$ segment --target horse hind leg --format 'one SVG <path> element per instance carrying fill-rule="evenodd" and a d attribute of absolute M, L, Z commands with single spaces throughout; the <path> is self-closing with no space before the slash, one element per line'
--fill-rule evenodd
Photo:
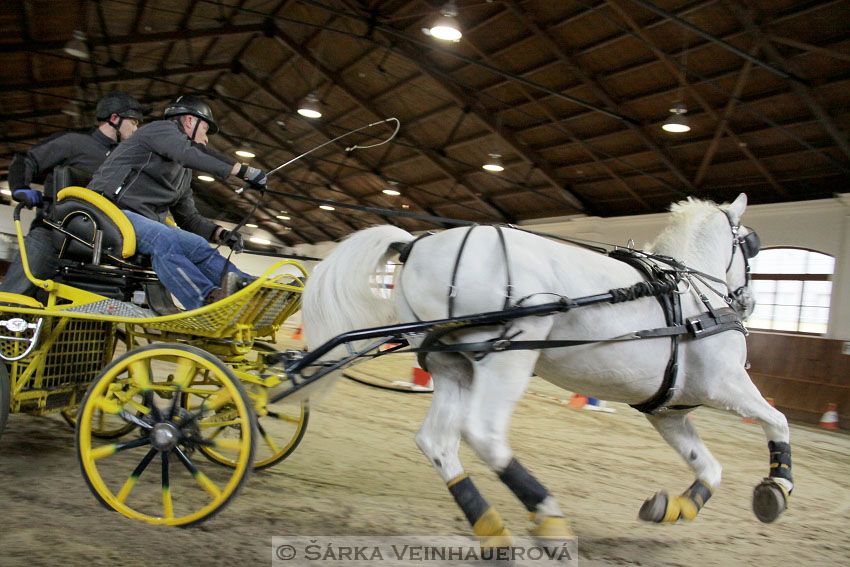
<path fill-rule="evenodd" d="M 483 497 L 469 476 L 465 473 L 458 454 L 463 423 L 468 407 L 472 374 L 471 364 L 465 357 L 455 354 L 432 354 L 428 358 L 428 365 L 434 384 L 434 392 L 432 402 L 425 419 L 415 438 L 417 445 L 426 456 L 446 483 L 449 491 L 481 540 L 482 548 L 510 547 L 513 543 L 512 535 L 505 527 L 498 512 Z"/>
<path fill-rule="evenodd" d="M 476 363 L 474 381 L 471 391 L 470 410 L 464 424 L 463 437 L 481 459 L 497 473 L 500 479 L 518 498 L 530 513 L 535 526 L 530 532 L 536 537 L 547 539 L 570 539 L 572 535 L 569 525 L 555 499 L 540 481 L 533 476 L 513 455 L 507 441 L 509 420 L 516 404 L 523 395 L 538 355 L 528 351 L 514 351 L 492 355 Z"/>
<path fill-rule="evenodd" d="M 639 519 L 660 523 L 675 522 L 681 519 L 690 521 L 694 519 L 720 483 L 722 470 L 720 464 L 711 454 L 701 440 L 693 424 L 685 413 L 673 414 L 647 415 L 647 418 L 669 445 L 675 449 L 696 474 L 695 482 L 679 496 L 671 498 L 666 491 L 661 491 L 645 501 L 639 512 Z"/>

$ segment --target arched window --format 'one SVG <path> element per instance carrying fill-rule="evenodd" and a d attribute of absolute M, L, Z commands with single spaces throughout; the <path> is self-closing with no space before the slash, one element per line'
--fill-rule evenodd
<path fill-rule="evenodd" d="M 751 262 L 752 288 L 756 302 L 756 309 L 746 322 L 749 328 L 813 334 L 825 334 L 827 330 L 835 260 L 832 256 L 809 250 L 793 248 L 774 248 L 762 250 Z"/>

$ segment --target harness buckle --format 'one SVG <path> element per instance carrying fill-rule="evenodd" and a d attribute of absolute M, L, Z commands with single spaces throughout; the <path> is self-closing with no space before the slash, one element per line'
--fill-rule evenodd
<path fill-rule="evenodd" d="M 494 342 L 492 346 L 492 351 L 497 352 L 503 351 L 507 350 L 510 346 L 511 342 L 509 339 L 501 339 Z"/>
<path fill-rule="evenodd" d="M 456 286 L 452 285 L 449 285 L 448 290 L 448 297 L 456 297 L 457 295 L 457 290 Z"/>

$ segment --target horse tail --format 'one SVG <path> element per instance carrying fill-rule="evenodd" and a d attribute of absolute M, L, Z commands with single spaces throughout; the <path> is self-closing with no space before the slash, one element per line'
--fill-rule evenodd
<path fill-rule="evenodd" d="M 376 293 L 373 277 L 379 267 L 383 266 L 395 252 L 389 246 L 395 243 L 408 243 L 415 238 L 409 233 L 395 226 L 384 225 L 363 230 L 353 234 L 336 247 L 316 268 L 308 279 L 302 300 L 302 319 L 308 348 L 312 350 L 336 335 L 353 330 L 395 323 L 397 316 L 393 301 Z"/>

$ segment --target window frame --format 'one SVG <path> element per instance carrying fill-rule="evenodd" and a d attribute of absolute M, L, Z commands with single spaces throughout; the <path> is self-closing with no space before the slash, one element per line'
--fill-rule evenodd
<path fill-rule="evenodd" d="M 800 314 L 806 305 L 802 304 L 802 298 L 805 288 L 805 282 L 818 281 L 834 282 L 834 265 L 833 272 L 829 274 L 783 273 L 755 273 L 751 272 L 750 276 L 753 281 L 759 280 L 764 281 L 798 281 L 803 283 L 800 302 L 796 306 L 798 310 L 796 320 L 796 327 L 801 325 Z M 747 327 L 751 330 L 768 333 L 780 333 L 807 336 L 822 337 L 828 335 L 829 329 L 829 317 L 832 313 L 834 288 L 830 292 L 830 299 L 826 324 L 826 329 L 822 333 L 807 331 L 768 328 L 752 326 L 748 322 Z M 835 257 L 822 251 L 809 248 L 793 246 L 773 246 L 764 248 L 760 252 L 772 250 L 798 250 L 830 257 L 835 261 Z M 758 305 L 758 298 L 753 290 L 754 297 Z M 775 308 L 777 304 L 772 304 Z"/>

